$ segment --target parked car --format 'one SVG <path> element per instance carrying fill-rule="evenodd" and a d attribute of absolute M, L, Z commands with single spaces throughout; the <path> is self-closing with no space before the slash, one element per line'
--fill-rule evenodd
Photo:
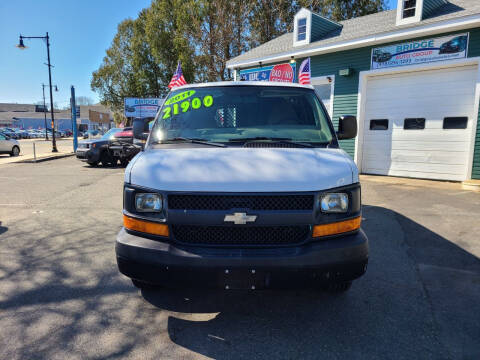
<path fill-rule="evenodd" d="M 76 157 L 82 161 L 86 162 L 92 166 L 96 166 L 100 163 L 104 166 L 108 166 L 116 164 L 119 159 L 111 155 L 108 148 L 109 141 L 113 140 L 115 133 L 123 131 L 123 128 L 112 128 L 100 138 L 83 141 L 79 142 L 78 147 L 76 153 Z"/>
<path fill-rule="evenodd" d="M 55 136 L 56 138 L 60 138 L 62 137 L 60 132 L 56 130 L 55 132 Z M 50 138 L 52 135 L 52 131 L 51 129 L 47 129 L 47 131 Z"/>
<path fill-rule="evenodd" d="M 133 128 L 131 127 L 125 127 L 127 128 L 123 128 L 122 131 L 118 132 L 113 135 L 115 139 L 126 141 L 131 143 L 132 141 L 133 143 Z"/>
<path fill-rule="evenodd" d="M 311 85 L 252 82 L 207 83 L 183 86 L 172 91 L 158 113 L 144 150 L 135 157 L 125 171 L 123 195 L 123 228 L 117 236 L 115 247 L 118 267 L 139 288 L 156 286 L 237 289 L 260 289 L 272 287 L 318 287 L 338 292 L 349 290 L 352 281 L 365 274 L 368 260 L 368 240 L 361 228 L 361 195 L 358 170 L 354 162 L 339 146 L 339 140 L 355 138 L 357 131 L 357 122 L 355 116 L 341 116 L 337 133 L 328 114 Z M 146 139 L 142 127 L 134 126 L 135 139 Z"/>
<path fill-rule="evenodd" d="M 14 129 L 10 128 L 4 128 L 3 133 L 8 135 L 10 138 L 17 139 L 21 139 L 21 135 Z"/>
<path fill-rule="evenodd" d="M 109 143 L 108 148 L 110 153 L 113 157 L 118 158 L 122 166 L 127 166 L 131 159 L 140 152 L 143 147 L 143 144 L 134 144 L 133 133 L 133 127 L 126 127 L 120 132 L 114 133 L 114 138 Z"/>
<path fill-rule="evenodd" d="M 445 43 L 443 43 L 440 47 L 439 54 L 457 53 L 465 50 L 467 46 L 467 36 L 458 36 Z"/>
<path fill-rule="evenodd" d="M 44 136 L 44 134 L 41 134 L 38 130 L 32 129 L 28 130 L 27 129 L 28 135 L 29 133 L 30 138 L 40 138 Z"/>
<path fill-rule="evenodd" d="M 0 154 L 8 154 L 11 156 L 18 156 L 20 153 L 20 145 L 18 141 L 12 138 L 8 137 L 2 133 L 0 133 Z"/>
<path fill-rule="evenodd" d="M 385 51 L 379 50 L 375 50 L 373 54 L 373 61 L 376 62 L 382 63 L 383 62 L 389 61 L 392 57 L 393 55 L 390 53 Z"/>
<path fill-rule="evenodd" d="M 84 139 L 93 138 L 97 138 L 102 136 L 104 134 L 99 130 L 89 130 L 83 133 L 83 137 Z"/>

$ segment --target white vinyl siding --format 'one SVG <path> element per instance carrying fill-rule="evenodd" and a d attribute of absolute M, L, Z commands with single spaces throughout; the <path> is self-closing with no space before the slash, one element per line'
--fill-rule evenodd
<path fill-rule="evenodd" d="M 366 94 L 362 156 L 362 173 L 462 181 L 468 178 L 468 162 L 474 121 L 475 93 L 477 74 L 477 66 L 461 66 L 452 68 L 377 76 L 368 78 Z M 467 129 L 443 129 L 444 117 L 464 117 L 468 117 Z M 425 118 L 425 128 L 412 130 L 404 129 L 404 120 L 410 118 Z M 388 119 L 388 130 L 370 130 L 370 120 Z"/>

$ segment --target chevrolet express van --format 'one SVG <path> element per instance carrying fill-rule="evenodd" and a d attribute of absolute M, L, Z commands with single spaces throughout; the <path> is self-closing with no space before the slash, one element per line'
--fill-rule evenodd
<path fill-rule="evenodd" d="M 149 136 L 134 126 L 135 138 L 148 137 L 145 147 L 130 163 L 125 172 L 123 222 L 124 226 L 116 238 L 116 254 L 119 271 L 132 279 L 134 285 L 141 288 L 154 286 L 177 287 L 219 287 L 225 289 L 254 289 L 316 286 L 334 291 L 348 291 L 352 281 L 365 273 L 368 260 L 368 240 L 361 228 L 361 192 L 357 167 L 352 160 L 339 146 L 338 140 L 356 137 L 357 127 L 355 116 L 346 116 L 339 118 L 339 131 L 335 131 L 328 114 L 312 87 L 295 84 L 252 82 L 208 83 L 179 87 L 170 93 L 158 113 Z"/>

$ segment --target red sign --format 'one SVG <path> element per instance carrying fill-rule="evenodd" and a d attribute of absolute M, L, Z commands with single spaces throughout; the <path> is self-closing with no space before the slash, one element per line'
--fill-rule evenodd
<path fill-rule="evenodd" d="M 294 80 L 294 70 L 291 65 L 287 63 L 288 64 L 283 64 L 277 65 L 276 64 L 270 72 L 270 74 L 269 81 L 282 82 L 293 82 Z"/>

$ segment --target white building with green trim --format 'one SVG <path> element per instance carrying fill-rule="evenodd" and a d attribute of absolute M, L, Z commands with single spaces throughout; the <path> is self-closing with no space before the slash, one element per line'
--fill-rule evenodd
<path fill-rule="evenodd" d="M 230 60 L 226 66 L 234 71 L 236 79 L 246 76 L 263 81 L 276 68 L 278 75 L 288 63 L 296 73 L 303 59 L 311 58 L 311 81 L 330 114 L 335 125 L 341 115 L 357 115 L 359 132 L 356 139 L 341 142 L 342 147 L 353 157 L 362 173 L 461 181 L 480 178 L 480 131 L 479 110 L 480 88 L 480 0 L 399 0 L 397 9 L 339 22 L 334 22 L 303 8 L 294 17 L 294 31 L 283 35 Z M 279 75 L 275 79 L 290 80 Z M 298 75 L 294 74 L 293 81 L 297 81 Z"/>

